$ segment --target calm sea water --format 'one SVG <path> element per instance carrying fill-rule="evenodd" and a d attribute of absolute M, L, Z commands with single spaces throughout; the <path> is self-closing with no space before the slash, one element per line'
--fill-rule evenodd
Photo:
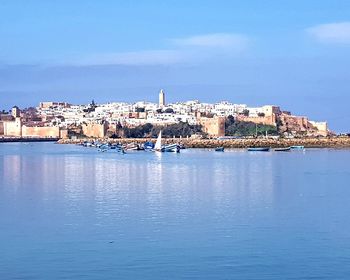
<path fill-rule="evenodd" d="M 179 154 L 134 152 L 124 155 L 113 153 L 99 153 L 96 149 L 48 143 L 17 144 L 0 144 L 0 279 L 350 279 L 350 150 L 311 149 L 304 152 L 289 152 L 250 153 L 243 150 L 231 150 L 221 153 L 205 150 L 184 150 Z"/>

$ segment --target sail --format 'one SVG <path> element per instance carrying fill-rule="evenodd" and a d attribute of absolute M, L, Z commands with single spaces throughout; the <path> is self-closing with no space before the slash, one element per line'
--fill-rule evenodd
<path fill-rule="evenodd" d="M 162 134 L 162 132 L 160 131 L 154 148 L 156 150 L 161 150 L 162 146 L 161 140 Z"/>

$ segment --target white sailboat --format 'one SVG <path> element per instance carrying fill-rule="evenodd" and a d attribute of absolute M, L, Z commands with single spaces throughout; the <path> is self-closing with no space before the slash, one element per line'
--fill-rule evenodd
<path fill-rule="evenodd" d="M 162 143 L 162 131 L 160 131 L 155 145 L 153 150 L 155 151 L 162 152 L 174 152 L 178 153 L 180 152 L 180 148 L 178 144 L 172 144 L 163 146 Z"/>
<path fill-rule="evenodd" d="M 154 148 L 155 151 L 162 151 L 162 138 L 161 140 L 162 136 L 162 131 L 160 131 L 155 145 Z"/>

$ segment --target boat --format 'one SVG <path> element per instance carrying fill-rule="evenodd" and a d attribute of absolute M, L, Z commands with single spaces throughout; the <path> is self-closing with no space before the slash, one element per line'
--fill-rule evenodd
<path fill-rule="evenodd" d="M 179 144 L 180 149 L 186 149 L 186 146 L 183 144 Z"/>
<path fill-rule="evenodd" d="M 155 151 L 162 152 L 162 131 L 160 131 L 155 144 L 153 150 Z"/>
<path fill-rule="evenodd" d="M 259 152 L 257 151 L 262 152 L 267 152 L 271 149 L 268 147 L 249 147 L 248 146 L 247 151 L 250 151 Z"/>
<path fill-rule="evenodd" d="M 162 152 L 172 152 L 179 153 L 180 151 L 180 146 L 177 144 L 171 144 L 169 145 L 163 146 L 162 148 Z"/>
<path fill-rule="evenodd" d="M 297 145 L 289 147 L 294 150 L 301 150 L 305 149 L 305 147 L 301 145 Z"/>
<path fill-rule="evenodd" d="M 275 148 L 274 151 L 281 152 L 286 152 L 291 150 L 291 147 L 286 147 L 284 148 Z"/>
<path fill-rule="evenodd" d="M 177 144 L 162 145 L 162 131 L 160 131 L 155 145 L 154 146 L 153 151 L 162 152 L 172 152 L 179 153 L 180 151 L 180 146 Z"/>
<path fill-rule="evenodd" d="M 154 147 L 155 146 L 153 142 L 147 141 L 149 142 L 145 142 L 143 145 L 143 149 L 146 151 L 153 151 Z"/>
<path fill-rule="evenodd" d="M 85 141 L 82 145 L 85 147 L 93 147 L 93 143 L 91 142 Z"/>
<path fill-rule="evenodd" d="M 224 147 L 219 147 L 215 148 L 215 151 L 218 152 L 224 152 Z"/>
<path fill-rule="evenodd" d="M 110 149 L 110 148 L 109 144 L 104 144 L 102 145 L 98 148 L 100 152 L 105 152 Z"/>
<path fill-rule="evenodd" d="M 93 142 L 92 147 L 100 148 L 100 147 L 104 145 L 104 144 L 98 141 L 94 141 L 96 142 Z"/>
<path fill-rule="evenodd" d="M 138 144 L 134 143 L 129 143 L 131 144 L 127 144 L 125 147 L 125 150 L 141 150 L 141 149 Z"/>

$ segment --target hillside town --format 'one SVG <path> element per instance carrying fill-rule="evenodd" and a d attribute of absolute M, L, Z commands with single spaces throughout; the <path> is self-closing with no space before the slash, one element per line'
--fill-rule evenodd
<path fill-rule="evenodd" d="M 223 137 L 234 134 L 227 130 L 228 120 L 242 126 L 254 124 L 258 127 L 262 126 L 272 128 L 277 136 L 288 137 L 327 136 L 331 133 L 328 128 L 327 122 L 318 122 L 309 120 L 306 116 L 295 116 L 291 112 L 282 110 L 279 106 L 269 105 L 258 107 L 250 107 L 245 104 L 235 104 L 225 101 L 213 104 L 201 102 L 197 100 L 184 102 L 166 103 L 164 90 L 159 90 L 159 103 L 143 102 L 137 102 L 132 104 L 123 102 L 117 102 L 102 104 L 97 104 L 93 101 L 86 105 L 74 105 L 63 102 L 42 102 L 36 107 L 27 108 L 22 110 L 15 105 L 10 112 L 3 111 L 0 115 L 0 137 L 29 137 L 50 138 L 91 137 L 96 138 L 119 137 L 127 137 L 123 131 L 127 128 L 133 128 L 150 124 L 155 127 L 166 127 L 181 123 L 199 127 L 202 133 L 200 137 L 214 138 Z M 196 133 L 190 137 L 195 137 L 200 134 Z M 234 135 L 239 136 L 239 130 Z"/>

